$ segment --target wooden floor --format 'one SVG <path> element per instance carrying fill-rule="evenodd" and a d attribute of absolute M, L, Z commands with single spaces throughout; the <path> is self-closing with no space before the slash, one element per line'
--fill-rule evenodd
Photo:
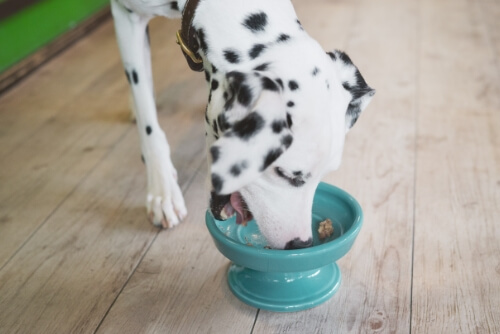
<path fill-rule="evenodd" d="M 156 19 L 151 26 L 156 89 L 160 120 L 168 136 L 190 214 L 186 222 L 172 230 L 160 231 L 148 224 L 145 213 L 145 169 L 141 162 L 136 127 L 128 121 L 128 92 L 110 20 L 0 98 L 0 333 L 471 333 L 500 333 L 500 2 L 496 0 L 358 0 L 352 1 L 294 0 L 302 25 L 327 49 L 345 49 L 378 94 L 348 136 L 341 168 L 325 180 L 351 192 L 360 202 L 366 215 L 363 229 L 351 252 L 339 262 L 343 275 L 342 287 L 330 301 L 312 310 L 289 314 L 266 313 L 240 303 L 229 291 L 225 279 L 228 261 L 215 249 L 203 221 L 206 205 L 203 112 L 207 96 L 203 75 L 189 71 L 173 39 L 180 22 Z"/>

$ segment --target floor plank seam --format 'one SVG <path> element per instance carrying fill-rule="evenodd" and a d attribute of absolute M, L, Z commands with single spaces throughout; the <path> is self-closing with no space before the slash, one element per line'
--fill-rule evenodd
<path fill-rule="evenodd" d="M 46 223 L 62 206 L 72 195 L 88 178 L 108 156 L 114 151 L 116 147 L 127 134 L 131 130 L 128 127 L 121 136 L 117 140 L 106 154 L 91 168 L 89 170 L 73 188 L 56 206 L 39 225 L 26 239 L 16 250 L 5 262 L 4 264 L 0 266 L 0 272 L 4 269 L 21 250 L 36 234 Z"/>
<path fill-rule="evenodd" d="M 156 233 L 140 258 L 132 269 L 130 273 L 125 282 L 120 289 L 113 300 L 103 316 L 100 321 L 93 333 L 97 333 L 107 317 L 109 313 L 122 293 L 125 288 L 128 284 L 131 278 L 132 278 L 140 264 L 141 264 L 144 258 L 148 253 L 150 249 L 156 240 L 161 230 L 159 229 Z"/>
<path fill-rule="evenodd" d="M 412 237 L 411 258 L 410 281 L 409 319 L 409 327 L 408 329 L 410 334 L 412 333 L 413 305 L 414 279 L 415 248 L 416 213 L 417 177 L 418 155 L 418 143 L 419 135 L 418 120 L 420 109 L 419 99 L 420 89 L 420 75 L 419 77 L 421 45 L 420 41 L 421 33 L 421 6 L 420 2 L 417 2 L 416 25 L 416 35 L 415 37 L 416 43 L 415 80 L 415 93 L 414 116 L 413 114 L 414 122 L 414 144 L 413 151 L 414 149 L 413 176 L 413 204 L 412 208 L 413 212 L 412 223 Z"/>
<path fill-rule="evenodd" d="M 256 324 L 260 311 L 260 309 L 257 309 L 254 321 L 251 329 L 250 334 L 253 334 Z"/>
<path fill-rule="evenodd" d="M 153 245 L 162 230 L 160 228 L 156 233 L 140 258 L 132 269 L 124 283 L 118 292 L 103 316 L 100 321 L 93 333 L 93 334 L 97 333 L 107 317 L 113 307 L 133 276 Z M 203 156 L 196 170 L 191 177 L 185 184 L 187 186 L 183 187 L 182 186 L 183 192 L 184 197 L 189 189 L 197 175 L 202 171 L 205 158 L 205 156 Z"/>

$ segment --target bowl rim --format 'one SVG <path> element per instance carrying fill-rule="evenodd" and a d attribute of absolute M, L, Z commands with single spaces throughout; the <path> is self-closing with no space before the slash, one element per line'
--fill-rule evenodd
<path fill-rule="evenodd" d="M 216 220 L 208 209 L 206 212 L 206 224 L 212 237 L 225 246 L 242 255 L 249 255 L 255 257 L 261 257 L 270 260 L 274 258 L 283 260 L 290 259 L 317 257 L 322 254 L 328 254 L 342 248 L 346 243 L 352 243 L 358 234 L 363 222 L 363 213 L 360 205 L 354 197 L 342 189 L 327 183 L 321 182 L 315 192 L 324 192 L 334 196 L 339 199 L 345 202 L 353 212 L 354 220 L 352 225 L 344 234 L 333 240 L 322 244 L 307 248 L 292 250 L 269 249 L 253 247 L 240 243 L 228 237 L 217 227 Z"/>

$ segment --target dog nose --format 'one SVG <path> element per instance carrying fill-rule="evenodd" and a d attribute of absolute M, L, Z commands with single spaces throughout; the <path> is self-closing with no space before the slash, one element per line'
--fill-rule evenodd
<path fill-rule="evenodd" d="M 313 243 L 312 238 L 310 238 L 306 241 L 303 241 L 298 238 L 295 238 L 287 243 L 285 246 L 285 250 L 301 249 L 304 248 L 311 247 Z"/>

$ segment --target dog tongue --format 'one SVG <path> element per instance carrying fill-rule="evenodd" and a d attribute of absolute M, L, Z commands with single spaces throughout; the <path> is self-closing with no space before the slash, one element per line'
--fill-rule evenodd
<path fill-rule="evenodd" d="M 231 205 L 236 212 L 237 217 L 236 218 L 236 223 L 238 224 L 242 224 L 246 226 L 247 222 L 251 220 L 252 216 L 249 211 L 245 208 L 244 209 L 243 199 L 238 191 L 234 193 L 232 193 L 230 197 L 230 201 Z"/>

